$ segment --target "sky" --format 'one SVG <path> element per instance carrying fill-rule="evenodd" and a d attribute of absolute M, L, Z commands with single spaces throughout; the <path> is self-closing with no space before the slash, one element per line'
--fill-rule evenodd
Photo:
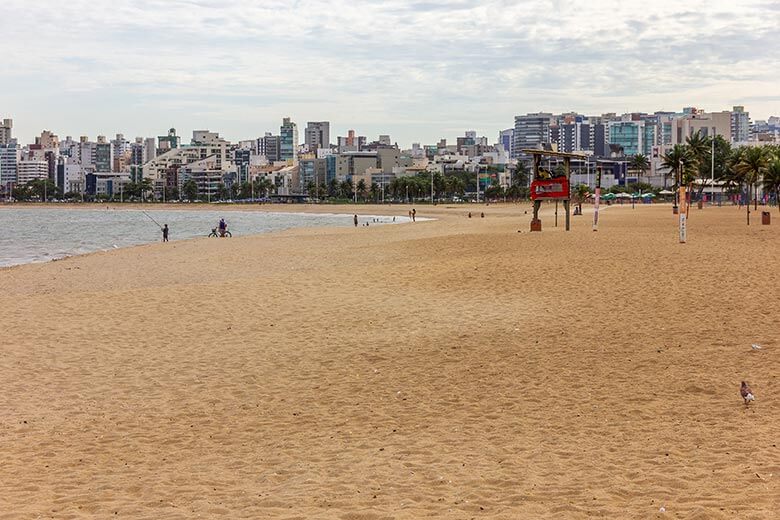
<path fill-rule="evenodd" d="M 513 115 L 536 111 L 581 113 L 679 111 L 684 105 L 719 111 L 744 104 L 754 120 L 780 114 L 780 1 L 690 0 L 617 1 L 579 0 L 402 1 L 312 0 L 2 0 L 0 17 L 3 63 L 0 79 L 0 118 L 14 118 L 14 135 L 27 144 L 45 128 L 61 136 L 158 136 L 174 126 L 187 142 L 193 129 L 210 129 L 233 141 L 261 136 L 268 131 L 278 134 L 283 116 L 298 123 L 301 141 L 306 121 L 331 121 L 331 142 L 351 128 L 373 140 L 384 133 L 404 148 L 413 142 L 434 143 L 443 137 L 453 140 L 467 129 L 496 140 L 498 131 L 513 126 Z"/>

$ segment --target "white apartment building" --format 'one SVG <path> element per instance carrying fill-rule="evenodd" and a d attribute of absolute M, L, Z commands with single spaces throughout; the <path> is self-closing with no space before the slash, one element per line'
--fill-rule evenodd
<path fill-rule="evenodd" d="M 17 175 L 17 184 L 23 184 L 33 180 L 48 178 L 48 161 L 23 158 L 18 162 Z"/>

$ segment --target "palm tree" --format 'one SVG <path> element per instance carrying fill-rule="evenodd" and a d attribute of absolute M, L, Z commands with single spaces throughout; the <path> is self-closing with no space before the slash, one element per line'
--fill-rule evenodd
<path fill-rule="evenodd" d="M 182 188 L 183 193 L 186 198 L 191 202 L 197 199 L 199 190 L 196 182 L 192 179 L 188 179 L 183 183 Z"/>
<path fill-rule="evenodd" d="M 340 198 L 351 198 L 353 193 L 353 185 L 351 179 L 348 179 L 340 183 Z"/>
<path fill-rule="evenodd" d="M 139 184 L 139 189 L 142 199 L 145 200 L 146 195 L 153 190 L 153 183 L 150 178 L 146 177 L 141 180 Z"/>
<path fill-rule="evenodd" d="M 334 177 L 328 182 L 328 186 L 327 188 L 329 197 L 337 198 L 338 196 L 339 188 L 339 184 L 338 180 Z"/>
<path fill-rule="evenodd" d="M 744 152 L 741 161 L 736 165 L 736 169 L 743 177 L 748 189 L 747 212 L 747 223 L 749 226 L 750 220 L 750 210 L 749 206 L 750 202 L 751 186 L 755 195 L 758 182 L 767 170 L 768 162 L 765 150 L 759 147 L 749 147 Z M 757 211 L 757 197 L 754 204 Z"/>
<path fill-rule="evenodd" d="M 707 160 L 710 154 L 711 143 L 709 138 L 702 135 L 700 131 L 697 131 L 686 139 L 686 147 L 688 148 L 689 154 L 697 167 L 701 166 L 708 163 Z"/>
<path fill-rule="evenodd" d="M 360 179 L 356 187 L 356 195 L 362 199 L 365 199 L 367 192 L 368 194 L 368 189 L 366 185 L 366 183 L 364 179 Z"/>
<path fill-rule="evenodd" d="M 766 192 L 775 194 L 775 201 L 780 211 L 780 158 L 775 158 L 769 165 L 763 178 L 763 188 Z"/>
<path fill-rule="evenodd" d="M 669 175 L 673 175 L 675 179 L 674 187 L 677 189 L 684 184 L 688 184 L 690 177 L 685 173 L 690 171 L 690 167 L 691 159 L 687 147 L 676 143 L 670 152 L 662 156 L 662 166 L 669 169 Z M 677 201 L 678 194 L 674 196 L 677 204 L 685 201 Z"/>
<path fill-rule="evenodd" d="M 640 179 L 645 173 L 650 166 L 649 160 L 646 155 L 640 154 L 635 154 L 631 159 L 629 163 L 629 167 L 639 172 Z"/>

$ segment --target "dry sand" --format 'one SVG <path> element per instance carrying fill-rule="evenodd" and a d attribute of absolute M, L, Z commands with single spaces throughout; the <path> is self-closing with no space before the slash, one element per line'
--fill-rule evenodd
<path fill-rule="evenodd" d="M 575 217 L 571 234 L 553 226 L 548 207 L 542 234 L 528 234 L 528 206 L 418 207 L 419 216 L 438 216 L 438 221 L 384 227 L 294 230 L 274 235 L 155 244 L 0 270 L 0 447 L 0 518 L 283 518 L 287 519 L 540 518 L 777 518 L 780 513 L 780 288 L 778 266 L 780 223 L 745 226 L 744 212 L 732 207 L 691 210 L 688 245 L 678 245 L 671 207 L 610 207 L 603 213 L 599 233 L 590 230 L 590 216 Z M 758 399 L 746 409 L 738 393 L 741 379 L 751 383 Z M 407 214 L 407 206 L 360 209 L 364 212 Z M 486 212 L 486 219 L 465 217 L 468 210 Z"/>

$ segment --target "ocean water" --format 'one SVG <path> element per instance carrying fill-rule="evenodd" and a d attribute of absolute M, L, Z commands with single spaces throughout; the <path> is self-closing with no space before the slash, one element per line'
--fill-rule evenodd
<path fill-rule="evenodd" d="M 223 211 L 208 209 L 189 210 L 115 209 L 24 208 L 0 207 L 0 266 L 39 262 L 107 249 L 150 243 L 161 240 L 161 230 L 152 218 L 161 225 L 168 224 L 170 241 L 206 236 L 217 226 L 220 218 L 224 217 L 234 237 L 277 231 L 298 227 L 331 226 L 353 226 L 353 215 L 326 214 L 272 213 L 253 211 Z M 359 218 L 361 226 L 368 221 L 371 225 L 393 223 L 393 218 L 362 214 Z M 396 223 L 406 222 L 408 218 L 396 216 Z"/>

